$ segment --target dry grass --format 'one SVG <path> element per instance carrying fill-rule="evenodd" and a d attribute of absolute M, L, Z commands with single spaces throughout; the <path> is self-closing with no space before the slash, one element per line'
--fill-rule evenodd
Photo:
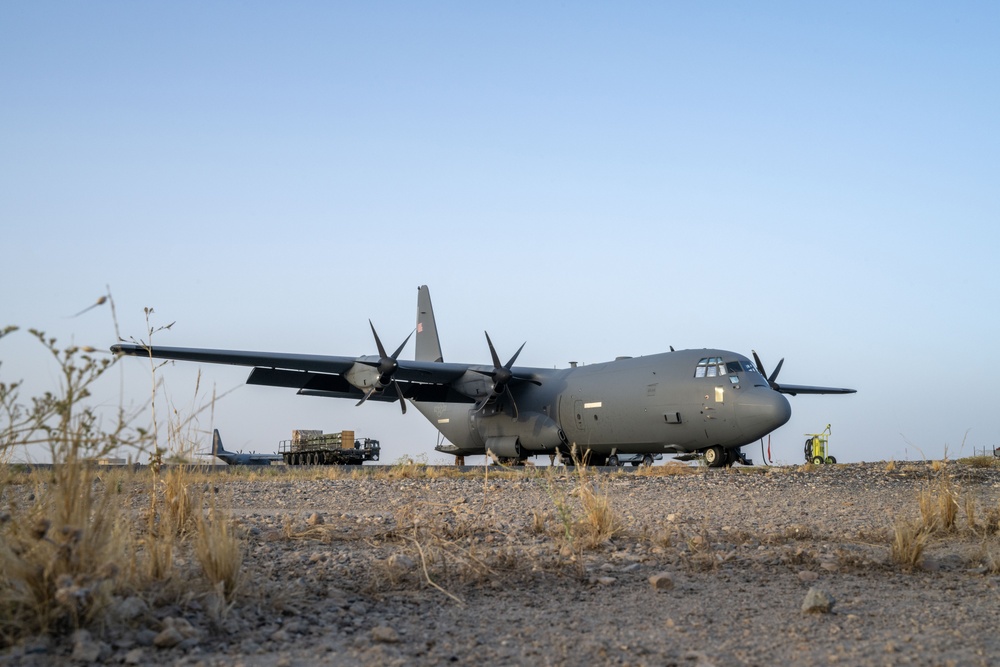
<path fill-rule="evenodd" d="M 0 647 L 37 634 L 59 635 L 105 623 L 105 613 L 116 599 L 134 595 L 170 602 L 192 594 L 201 584 L 207 591 L 219 589 L 227 602 L 233 599 L 238 589 L 241 547 L 222 508 L 206 508 L 199 486 L 204 484 L 183 465 L 160 471 L 160 465 L 170 448 L 157 445 L 156 427 L 145 429 L 131 425 L 137 416 L 119 408 L 110 428 L 103 428 L 101 414 L 87 405 L 92 388 L 117 360 L 92 356 L 93 350 L 72 345 L 62 350 L 53 339 L 33 330 L 32 334 L 52 354 L 60 368 L 58 389 L 24 402 L 17 393 L 21 383 L 0 383 L 0 457 L 7 461 L 14 449 L 42 445 L 48 448 L 53 468 L 28 472 L 4 464 L 0 473 Z M 150 454 L 151 472 L 141 473 L 97 467 L 91 461 L 122 449 Z M 177 418 L 169 424 L 170 443 L 181 451 L 190 446 L 192 438 L 178 444 L 190 420 Z M 144 491 L 150 498 L 145 512 L 131 513 L 126 499 Z M 187 566 L 196 554 L 203 568 L 200 577 Z M 152 406 L 161 385 L 156 379 L 154 367 Z M 205 509 L 216 510 L 206 518 Z M 13 332 L 7 327 L 0 336 Z"/>
<path fill-rule="evenodd" d="M 113 490 L 95 483 L 90 466 L 65 464 L 52 469 L 51 477 L 36 476 L 34 498 L 26 502 L 10 501 L 0 520 L 0 573 L 0 618 L 3 629 L 0 644 L 7 644 L 26 634 L 67 632 L 93 621 L 107 604 L 120 572 L 118 563 L 125 548 L 125 536 L 119 504 Z"/>
<path fill-rule="evenodd" d="M 981 455 L 960 459 L 959 462 L 973 468 L 984 469 L 994 468 L 1000 466 L 1000 459 L 994 456 Z"/>
<path fill-rule="evenodd" d="M 660 477 L 677 476 L 698 474 L 702 472 L 698 466 L 692 466 L 671 460 L 663 465 L 657 466 L 641 466 L 630 474 L 632 474 L 643 477 Z"/>
<path fill-rule="evenodd" d="M 223 600 L 229 605 L 234 601 L 243 581 L 243 550 L 242 541 L 236 533 L 229 516 L 224 512 L 218 512 L 213 509 L 207 514 L 198 514 L 195 542 L 195 554 L 205 576 L 210 585 L 220 591 Z"/>
<path fill-rule="evenodd" d="M 917 568 L 922 564 L 923 556 L 929 537 L 929 532 L 925 525 L 921 525 L 913 522 L 900 520 L 894 524 L 890 555 L 891 561 L 900 566 L 906 571 L 911 571 Z"/>
<path fill-rule="evenodd" d="M 960 495 L 950 475 L 939 475 L 936 480 L 918 493 L 918 500 L 923 529 L 930 533 L 939 532 L 949 532 L 955 530 L 960 507 Z"/>

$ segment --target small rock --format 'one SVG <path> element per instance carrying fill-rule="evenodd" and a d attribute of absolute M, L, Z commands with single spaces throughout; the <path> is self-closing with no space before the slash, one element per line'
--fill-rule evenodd
<path fill-rule="evenodd" d="M 396 630 L 388 626 L 383 625 L 372 628 L 371 635 L 372 641 L 383 643 L 398 643 L 400 638 Z"/>
<path fill-rule="evenodd" d="M 143 648 L 136 648 L 129 651 L 125 656 L 124 663 L 128 665 L 139 665 L 145 663 Z"/>
<path fill-rule="evenodd" d="M 605 576 L 601 577 L 596 577 L 594 581 L 598 584 L 607 586 L 608 585 L 614 585 L 617 581 L 616 577 Z"/>
<path fill-rule="evenodd" d="M 324 524 L 324 519 L 322 515 L 315 512 L 309 516 L 307 520 L 307 524 L 311 526 L 316 526 Z"/>
<path fill-rule="evenodd" d="M 415 563 L 411 558 L 404 554 L 397 553 L 391 555 L 386 562 L 387 565 L 393 574 L 399 575 L 409 571 L 415 567 Z"/>
<path fill-rule="evenodd" d="M 101 643 L 94 641 L 88 631 L 81 630 L 74 633 L 74 643 L 72 655 L 72 659 L 76 661 L 90 663 L 96 662 L 100 658 L 102 651 L 102 647 Z"/>
<path fill-rule="evenodd" d="M 803 613 L 831 613 L 835 600 L 826 592 L 820 589 L 814 587 L 809 590 L 802 604 L 801 609 Z"/>
<path fill-rule="evenodd" d="M 135 640 L 140 646 L 153 646 L 155 639 L 158 635 L 158 633 L 152 630 L 145 628 L 136 633 Z"/>
<path fill-rule="evenodd" d="M 798 577 L 801 582 L 809 584 L 814 582 L 818 580 L 819 576 L 816 572 L 808 570 L 803 570 L 798 572 Z"/>
<path fill-rule="evenodd" d="M 665 572 L 661 572 L 650 576 L 649 581 L 654 590 L 658 591 L 671 590 L 674 586 L 674 582 L 671 575 Z"/>
<path fill-rule="evenodd" d="M 173 628 L 177 630 L 184 639 L 195 637 L 198 635 L 198 630 L 194 628 L 188 620 L 182 617 L 168 617 L 163 620 L 163 628 Z"/>
<path fill-rule="evenodd" d="M 153 644 L 159 648 L 171 648 L 176 646 L 182 642 L 184 638 L 180 631 L 172 626 L 168 626 L 153 638 Z"/>
<path fill-rule="evenodd" d="M 112 611 L 112 615 L 120 621 L 126 622 L 135 620 L 149 611 L 148 605 L 141 598 L 134 596 L 130 596 L 115 605 Z"/>

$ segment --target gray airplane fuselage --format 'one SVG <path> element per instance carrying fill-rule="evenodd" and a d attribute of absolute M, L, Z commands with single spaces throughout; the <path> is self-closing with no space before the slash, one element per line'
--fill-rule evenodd
<path fill-rule="evenodd" d="M 481 410 L 467 404 L 411 401 L 450 442 L 439 447 L 439 451 L 461 455 L 484 454 L 487 449 L 504 458 L 556 452 L 556 448 L 576 445 L 579 451 L 605 456 L 618 452 L 641 453 L 689 453 L 716 445 L 731 450 L 756 441 L 787 422 L 792 411 L 786 397 L 772 389 L 746 357 L 729 351 L 707 349 L 678 351 L 556 370 L 517 368 L 518 373 L 540 378 L 540 386 L 526 381 L 516 387 L 517 416 L 500 401 Z M 699 373 L 699 362 L 717 358 L 712 371 Z"/>

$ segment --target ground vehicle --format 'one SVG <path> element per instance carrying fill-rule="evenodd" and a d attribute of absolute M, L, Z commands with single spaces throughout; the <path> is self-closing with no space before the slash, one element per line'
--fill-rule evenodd
<path fill-rule="evenodd" d="M 345 431 L 324 434 L 321 430 L 300 430 L 293 430 L 292 439 L 279 442 L 279 452 L 287 465 L 359 465 L 366 461 L 379 461 L 380 441 L 368 438 L 355 439 L 354 431 Z"/>
<path fill-rule="evenodd" d="M 831 426 L 828 424 L 822 433 L 814 434 L 804 434 L 808 436 L 804 446 L 804 453 L 806 462 L 816 464 L 836 464 L 835 457 L 828 455 L 828 438 L 831 433 Z"/>
<path fill-rule="evenodd" d="M 633 466 L 638 466 L 642 465 L 651 466 L 655 460 L 660 460 L 663 458 L 662 454 L 619 454 L 615 453 L 608 457 L 607 466 L 622 466 L 629 463 Z"/>

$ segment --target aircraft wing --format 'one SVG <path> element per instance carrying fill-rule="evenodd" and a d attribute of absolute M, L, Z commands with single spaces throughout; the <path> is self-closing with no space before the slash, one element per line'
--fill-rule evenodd
<path fill-rule="evenodd" d="M 253 367 L 246 384 L 274 386 L 298 389 L 299 394 L 361 399 L 366 393 L 348 382 L 345 375 L 359 368 L 369 371 L 379 363 L 379 357 L 353 357 L 213 349 L 152 346 L 122 343 L 112 346 L 111 352 L 128 356 Z M 472 399 L 452 390 L 448 385 L 461 377 L 470 370 L 492 371 L 493 367 L 437 362 L 399 360 L 392 377 L 399 385 L 405 397 L 416 400 L 429 400 L 472 403 Z M 393 392 L 371 394 L 367 400 L 396 401 L 399 397 Z"/>
<path fill-rule="evenodd" d="M 775 390 L 781 393 L 790 395 L 805 394 L 845 394 L 856 393 L 856 389 L 811 386 L 780 384 L 776 383 L 772 385 Z"/>

